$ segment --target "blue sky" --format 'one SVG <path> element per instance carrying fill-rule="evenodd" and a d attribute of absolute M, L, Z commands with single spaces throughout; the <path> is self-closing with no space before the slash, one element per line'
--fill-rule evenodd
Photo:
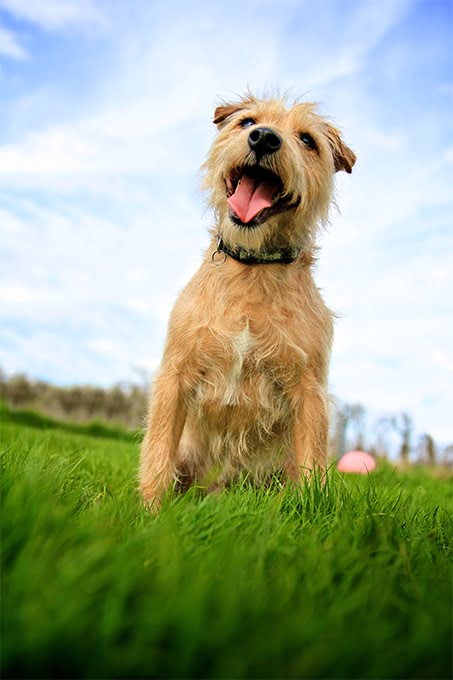
<path fill-rule="evenodd" d="M 453 334 L 452 330 L 453 250 L 452 210 L 453 162 L 453 65 L 452 50 L 453 2 L 447 1 L 367 0 L 349 1 L 257 0 L 220 2 L 69 0 L 0 0 L 0 299 L 1 321 L 0 365 L 8 372 L 20 371 L 59 383 L 111 383 L 136 377 L 135 368 L 155 369 L 161 354 L 168 315 L 178 291 L 198 266 L 212 219 L 199 188 L 199 170 L 215 131 L 211 121 L 215 104 L 249 88 L 258 93 L 277 87 L 320 103 L 321 111 L 334 119 L 359 158 L 351 176 L 337 176 L 338 212 L 332 211 L 330 227 L 322 237 L 322 249 L 316 277 L 328 305 L 339 314 L 331 370 L 331 391 L 343 400 L 362 402 L 376 416 L 407 410 L 414 416 L 418 431 L 429 431 L 442 444 L 453 440 Z"/>

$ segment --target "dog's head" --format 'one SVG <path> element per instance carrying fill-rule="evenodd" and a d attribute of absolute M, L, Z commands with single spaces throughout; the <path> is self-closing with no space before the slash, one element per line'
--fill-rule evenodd
<path fill-rule="evenodd" d="M 355 154 L 343 142 L 337 129 L 328 121 L 316 113 L 316 105 L 309 103 L 300 103 L 287 110 L 283 101 L 273 99 L 259 100 L 249 96 L 236 103 L 223 104 L 215 109 L 214 122 L 219 130 L 205 164 L 205 188 L 210 189 L 210 202 L 217 214 L 219 235 L 232 245 L 237 245 L 254 250 L 267 245 L 313 245 L 317 226 L 327 221 L 328 212 L 332 197 L 334 173 L 342 169 L 350 173 L 356 159 Z"/>

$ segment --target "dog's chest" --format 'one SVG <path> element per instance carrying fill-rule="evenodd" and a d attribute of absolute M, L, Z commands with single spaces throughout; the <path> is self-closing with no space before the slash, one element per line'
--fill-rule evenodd
<path fill-rule="evenodd" d="M 226 315 L 212 323 L 208 329 L 198 335 L 196 341 L 198 365 L 198 379 L 193 392 L 193 408 L 199 413 L 199 408 L 210 421 L 223 422 L 226 417 L 230 425 L 236 413 L 247 415 L 253 421 L 275 416 L 280 413 L 293 385 L 299 384 L 307 359 L 305 347 L 301 343 L 301 334 L 292 332 L 287 322 L 270 313 L 260 317 L 242 312 L 242 324 L 237 323 L 241 315 L 236 309 L 233 320 Z"/>
<path fill-rule="evenodd" d="M 244 365 L 247 356 L 251 351 L 254 344 L 254 340 L 248 325 L 238 334 L 233 337 L 231 345 L 231 361 L 228 367 L 225 379 L 225 390 L 222 402 L 225 405 L 235 405 L 239 403 L 240 399 Z"/>

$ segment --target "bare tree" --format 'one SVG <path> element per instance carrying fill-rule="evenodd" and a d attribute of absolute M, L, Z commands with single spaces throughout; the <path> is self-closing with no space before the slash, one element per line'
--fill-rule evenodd
<path fill-rule="evenodd" d="M 436 447 L 435 442 L 432 436 L 427 433 L 421 435 L 418 445 L 418 450 L 419 460 L 429 465 L 434 466 L 436 462 Z"/>
<path fill-rule="evenodd" d="M 383 417 L 378 419 L 373 428 L 373 432 L 375 436 L 374 449 L 375 455 L 382 458 L 387 458 L 389 454 L 390 448 L 389 438 L 393 429 L 388 417 L 387 418 Z"/>
<path fill-rule="evenodd" d="M 365 419 L 366 411 L 362 404 L 357 403 L 349 405 L 349 430 L 353 432 L 350 434 L 352 447 L 360 450 L 365 447 Z"/>
<path fill-rule="evenodd" d="M 446 467 L 453 468 L 453 444 L 448 444 L 450 445 L 445 446 L 442 452 L 442 459 L 441 457 L 442 464 L 446 466 Z"/>
<path fill-rule="evenodd" d="M 358 403 L 354 404 L 335 402 L 336 410 L 335 425 L 333 437 L 338 458 L 345 454 L 350 445 L 354 448 L 362 449 L 365 444 L 365 418 L 366 412 L 364 407 Z"/>
<path fill-rule="evenodd" d="M 413 431 L 413 422 L 411 417 L 405 412 L 401 412 L 400 414 L 387 418 L 388 425 L 392 429 L 401 437 L 401 441 L 399 451 L 399 457 L 403 463 L 408 463 L 411 451 Z"/>

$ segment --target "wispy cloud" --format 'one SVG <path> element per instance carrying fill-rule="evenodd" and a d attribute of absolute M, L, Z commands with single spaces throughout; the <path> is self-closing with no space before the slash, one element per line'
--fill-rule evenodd
<path fill-rule="evenodd" d="M 29 54 L 14 32 L 5 28 L 0 23 L 0 56 L 2 55 L 11 59 L 21 61 L 29 58 Z"/>
<path fill-rule="evenodd" d="M 28 0 L 0 0 L 0 9 L 2 8 L 18 19 L 32 23 L 46 30 L 58 30 L 66 27 L 69 25 L 91 23 L 98 25 L 103 23 L 103 15 L 100 9 L 93 0 L 35 0 L 31 2 Z"/>

